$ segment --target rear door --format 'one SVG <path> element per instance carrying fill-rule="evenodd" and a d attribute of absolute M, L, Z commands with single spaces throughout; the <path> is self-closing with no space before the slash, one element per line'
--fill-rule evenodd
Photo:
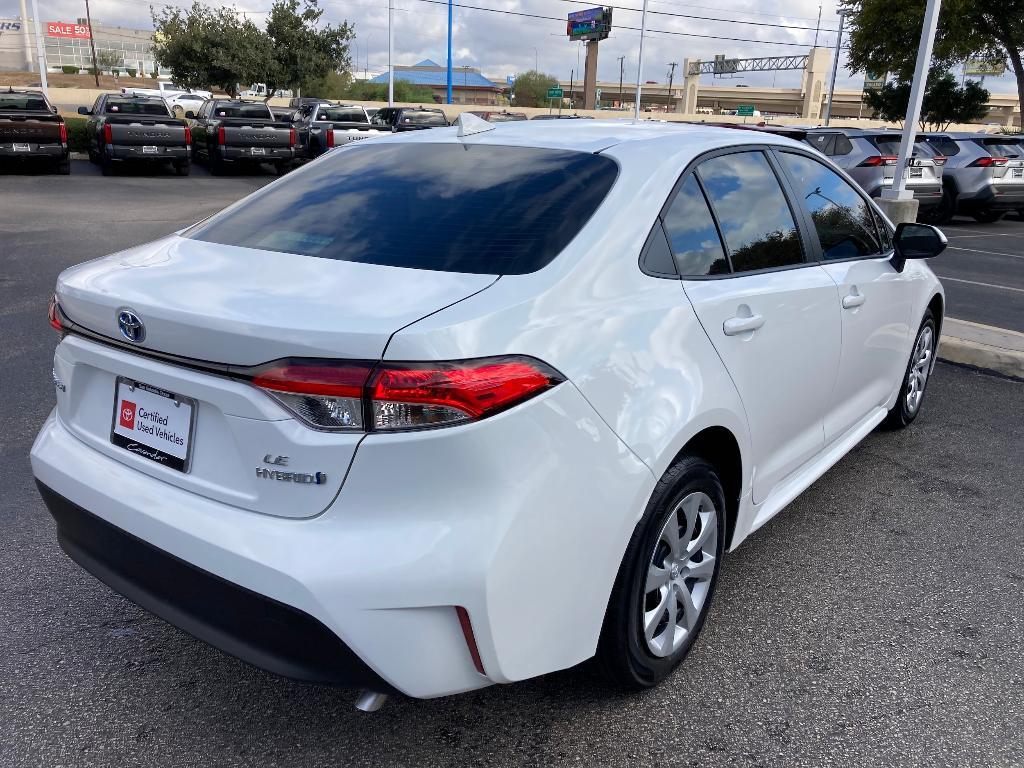
<path fill-rule="evenodd" d="M 878 231 L 879 220 L 864 195 L 826 165 L 808 156 L 787 151 L 776 151 L 795 191 L 794 198 L 802 201 L 814 231 L 812 243 L 822 259 L 822 267 L 837 285 L 836 306 L 841 316 L 842 350 L 837 379 L 824 418 L 825 443 L 830 443 L 885 404 L 901 380 L 907 360 L 912 291 L 907 284 L 910 274 L 897 272 L 890 263 L 891 249 L 887 230 Z"/>
<path fill-rule="evenodd" d="M 762 150 L 732 150 L 704 159 L 684 182 L 665 214 L 665 224 L 686 292 L 703 327 L 733 379 L 743 401 L 750 429 L 754 460 L 753 501 L 760 504 L 774 487 L 824 448 L 823 421 L 839 363 L 840 347 L 840 322 L 835 283 L 819 265 L 806 259 L 803 232 L 780 184 L 774 161 Z"/>

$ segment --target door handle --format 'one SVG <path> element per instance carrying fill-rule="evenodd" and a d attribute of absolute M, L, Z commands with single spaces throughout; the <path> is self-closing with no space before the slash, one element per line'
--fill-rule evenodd
<path fill-rule="evenodd" d="M 866 297 L 855 289 L 854 292 L 843 297 L 842 302 L 842 307 L 845 309 L 851 309 L 859 307 L 865 303 Z"/>
<path fill-rule="evenodd" d="M 738 316 L 730 318 L 724 321 L 723 326 L 723 333 L 728 336 L 733 336 L 748 332 L 755 331 L 764 325 L 765 320 L 762 315 L 757 314 L 748 316 Z"/>

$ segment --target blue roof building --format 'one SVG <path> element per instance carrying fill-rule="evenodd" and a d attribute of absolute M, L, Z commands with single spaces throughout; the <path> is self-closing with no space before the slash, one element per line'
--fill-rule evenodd
<path fill-rule="evenodd" d="M 504 104 L 500 97 L 506 87 L 491 81 L 482 75 L 479 69 L 468 67 L 453 67 L 452 73 L 453 95 L 453 103 L 492 106 Z M 396 65 L 394 76 L 396 80 L 403 80 L 418 85 L 429 87 L 432 91 L 436 102 L 441 103 L 445 102 L 447 85 L 447 71 L 445 66 L 431 60 L 427 59 L 411 66 Z M 388 75 L 386 72 L 369 80 L 374 83 L 387 83 Z"/>

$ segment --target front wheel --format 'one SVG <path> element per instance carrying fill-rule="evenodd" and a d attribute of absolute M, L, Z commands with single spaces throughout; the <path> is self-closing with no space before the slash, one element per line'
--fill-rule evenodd
<path fill-rule="evenodd" d="M 1002 219 L 1005 214 L 1005 211 L 1000 211 L 984 210 L 972 214 L 974 219 L 981 223 L 993 223 Z"/>
<path fill-rule="evenodd" d="M 900 429 L 906 427 L 915 420 L 921 409 L 927 384 L 934 365 L 938 344 L 938 337 L 935 319 L 932 312 L 927 310 L 916 337 L 897 401 L 885 417 L 884 425 L 891 429 Z"/>
<path fill-rule="evenodd" d="M 659 483 L 627 549 L 611 595 L 597 651 L 597 661 L 605 675 L 615 684 L 632 691 L 652 687 L 668 676 L 690 651 L 703 625 L 719 575 L 725 542 L 725 499 L 721 483 L 713 466 L 698 457 L 684 457 L 671 467 Z"/>

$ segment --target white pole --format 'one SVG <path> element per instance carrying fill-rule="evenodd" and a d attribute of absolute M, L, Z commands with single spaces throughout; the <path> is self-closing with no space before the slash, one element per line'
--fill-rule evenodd
<path fill-rule="evenodd" d="M 885 199 L 902 200 L 912 199 L 913 194 L 905 189 L 906 179 L 906 171 L 914 143 L 930 64 L 941 3 L 941 0 L 928 0 L 925 12 L 911 92 L 897 163 L 891 188 L 882 190 L 881 196 Z"/>
<path fill-rule="evenodd" d="M 824 125 L 829 127 L 836 78 L 838 69 L 841 49 L 843 29 L 846 11 L 838 11 L 839 20 L 839 24 L 829 89 L 828 96 L 824 118 Z M 810 82 L 807 86 L 810 87 Z"/>
<path fill-rule="evenodd" d="M 25 0 L 20 0 L 20 7 L 22 24 L 21 25 L 21 30 L 23 41 L 23 50 L 25 61 L 25 66 L 28 71 L 31 71 L 32 65 L 31 44 L 29 28 L 29 18 L 27 13 Z"/>
<path fill-rule="evenodd" d="M 394 81 L 393 52 L 393 0 L 389 0 L 388 13 L 388 104 L 391 108 L 394 104 Z"/>
<path fill-rule="evenodd" d="M 40 73 L 42 90 L 45 97 L 49 100 L 45 58 L 42 31 L 39 19 L 38 5 L 37 0 L 32 0 L 32 8 L 33 12 L 36 36 L 37 61 Z"/>
<path fill-rule="evenodd" d="M 648 4 L 648 0 L 644 0 L 642 14 L 641 30 L 638 61 L 638 66 L 634 114 L 634 120 L 639 120 L 640 107 L 642 87 L 643 59 L 643 49 L 646 26 L 646 17 Z"/>

